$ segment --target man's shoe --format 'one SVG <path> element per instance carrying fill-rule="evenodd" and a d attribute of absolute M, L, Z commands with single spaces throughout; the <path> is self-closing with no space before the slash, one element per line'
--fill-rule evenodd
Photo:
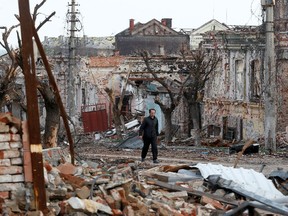
<path fill-rule="evenodd" d="M 153 163 L 157 164 L 160 163 L 159 160 L 155 159 L 157 160 L 153 160 Z"/>
<path fill-rule="evenodd" d="M 141 158 L 141 162 L 144 162 L 145 160 L 145 158 Z"/>

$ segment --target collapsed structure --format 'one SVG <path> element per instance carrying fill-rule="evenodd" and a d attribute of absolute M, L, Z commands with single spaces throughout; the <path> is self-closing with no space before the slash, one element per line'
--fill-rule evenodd
<path fill-rule="evenodd" d="M 109 47 L 104 48 L 93 44 L 94 39 L 84 38 L 79 41 L 80 51 L 76 60 L 78 72 L 75 81 L 76 115 L 72 119 L 83 123 L 84 132 L 104 131 L 112 126 L 111 103 L 108 99 L 105 91 L 107 87 L 112 90 L 116 103 L 118 103 L 124 91 L 123 104 L 120 112 L 129 120 L 131 113 L 155 107 L 160 121 L 160 129 L 165 130 L 165 120 L 160 108 L 154 101 L 156 96 L 169 105 L 167 91 L 157 84 L 141 58 L 136 54 L 144 49 L 150 53 L 150 57 L 157 70 L 160 79 L 165 79 L 172 88 L 185 72 L 179 65 L 179 50 L 188 50 L 190 46 L 195 48 L 195 42 L 189 45 L 189 37 L 184 31 L 178 32 L 172 29 L 172 19 L 164 19 L 160 22 L 154 19 L 144 24 L 134 24 L 134 20 L 130 20 L 129 28 L 116 35 L 114 48 L 114 38 L 106 38 L 99 42 L 113 41 L 108 43 Z M 191 32 L 191 35 L 202 35 L 198 42 L 200 47 L 208 52 L 216 50 L 221 54 L 222 58 L 215 71 L 215 76 L 207 83 L 201 107 L 203 115 L 203 126 L 207 127 L 207 136 L 219 136 L 225 139 L 234 140 L 251 139 L 258 140 L 262 136 L 264 129 L 263 121 L 264 113 L 261 96 L 265 88 L 263 84 L 263 66 L 264 42 L 263 27 L 243 27 L 239 26 L 229 27 L 213 20 L 200 28 Z M 130 169 L 117 170 L 113 173 L 111 178 L 103 179 L 102 186 L 93 195 L 97 177 L 101 172 L 96 165 L 95 170 L 85 170 L 94 174 L 90 190 L 81 184 L 81 191 L 77 194 L 78 198 L 71 198 L 60 207 L 66 213 L 70 213 L 70 207 L 91 213 L 95 213 L 99 210 L 108 214 L 123 214 L 120 212 L 136 212 L 143 207 L 146 215 L 149 210 L 141 198 L 145 196 L 132 185 L 127 185 L 132 192 L 140 195 L 141 203 L 122 188 L 113 189 L 117 186 L 117 175 L 128 172 L 129 177 L 134 178 Z M 5 199 L 15 198 L 14 191 L 23 186 L 24 180 L 21 158 L 19 158 L 22 146 L 13 121 L 9 121 L 3 125 L 3 133 L 2 154 L 2 183 L 1 196 Z M 275 25 L 277 49 L 277 76 L 282 77 L 283 83 L 279 82 L 277 90 L 278 96 L 278 131 L 286 130 L 288 115 L 285 110 L 287 101 L 287 89 L 285 85 L 287 61 L 286 30 L 287 5 L 282 1 L 278 1 L 275 8 L 282 13 L 276 13 Z M 61 42 L 56 51 L 51 53 L 50 61 L 62 95 L 67 109 L 67 75 L 69 68 L 69 62 L 66 55 L 65 38 L 60 37 Z M 66 189 L 54 190 L 62 187 L 64 179 L 72 185 L 71 178 L 84 184 L 85 180 L 68 176 L 65 169 L 72 166 L 59 164 L 56 172 L 47 161 L 45 168 L 48 173 L 46 184 L 52 187 L 50 197 L 60 199 L 67 199 Z M 180 206 L 173 202 L 174 210 L 157 201 L 146 199 L 149 204 L 153 203 L 153 213 L 158 213 L 165 210 L 162 214 L 192 214 L 195 210 L 194 206 L 182 202 Z M 172 117 L 173 123 L 179 127 L 178 136 L 191 136 L 186 116 L 187 106 L 183 101 L 174 111 Z M 265 204 L 271 204 L 268 210 L 280 213 L 287 213 L 287 207 L 278 203 L 270 202 L 266 199 L 259 199 L 250 194 L 243 193 L 249 198 Z M 230 185 L 222 179 L 217 179 L 215 184 L 221 187 L 241 193 L 237 185 Z M 37 75 L 41 77 L 44 70 L 42 59 L 38 57 L 36 62 L 37 68 Z M 185 193 L 176 194 L 177 198 L 202 195 L 190 192 L 189 196 Z M 264 207 L 258 203 L 249 202 L 242 205 L 243 209 L 249 206 Z M 166 193 L 161 201 L 166 201 L 175 195 Z M 229 210 L 221 204 L 213 202 L 220 210 Z M 45 39 L 48 50 L 53 40 Z M 125 185 L 127 179 L 121 179 L 120 185 Z M 158 193 L 152 190 L 146 195 L 154 195 Z M 13 114 L 20 110 L 11 108 Z M 123 88 L 125 82 L 129 82 L 127 88 Z M 44 113 L 45 109 L 42 105 L 40 113 Z M 95 128 L 91 121 L 99 123 Z M 173 186 L 168 185 L 168 189 L 175 190 Z M 189 212 L 185 212 L 182 207 L 188 208 Z M 86 201 L 93 197 L 97 200 Z M 107 196 L 113 196 L 112 202 Z M 237 206 L 236 202 L 231 202 L 233 206 Z M 87 44 L 92 46 L 85 50 Z M 74 192 L 78 186 L 70 190 Z M 58 176 L 58 171 L 63 174 Z"/>

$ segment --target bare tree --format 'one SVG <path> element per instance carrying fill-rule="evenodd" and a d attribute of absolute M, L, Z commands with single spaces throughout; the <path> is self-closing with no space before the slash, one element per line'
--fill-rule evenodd
<path fill-rule="evenodd" d="M 200 49 L 193 51 L 186 52 L 182 51 L 181 52 L 183 60 L 183 69 L 188 75 L 188 79 L 184 85 L 183 95 L 188 105 L 189 114 L 188 112 L 189 131 L 194 128 L 195 134 L 195 145 L 201 145 L 200 138 L 201 120 L 201 116 L 200 103 L 203 99 L 204 89 L 207 82 L 211 76 L 215 71 L 217 65 L 221 59 L 216 50 L 211 51 L 213 52 L 208 52 L 200 48 Z"/>
<path fill-rule="evenodd" d="M 156 71 L 152 68 L 151 63 L 151 59 L 149 56 L 148 52 L 144 51 L 140 53 L 145 63 L 147 69 L 149 73 L 151 73 L 155 80 L 165 88 L 168 94 L 170 99 L 169 103 L 162 101 L 159 96 L 155 97 L 154 102 L 159 105 L 160 108 L 164 115 L 165 121 L 165 142 L 171 142 L 172 138 L 172 114 L 175 109 L 179 104 L 182 97 L 184 84 L 186 83 L 187 79 L 183 82 L 179 82 L 173 83 L 177 86 L 172 87 L 171 83 L 169 84 L 167 79 L 162 79 L 158 76 Z"/>
<path fill-rule="evenodd" d="M 45 124 L 44 147 L 53 147 L 56 145 L 58 130 L 60 122 L 60 116 L 59 107 L 55 100 L 55 96 L 52 90 L 45 80 L 37 79 L 37 85 L 38 89 L 42 96 L 45 102 L 46 113 Z M 5 30 L 2 34 L 2 42 L 0 42 L 0 45 L 6 50 L 11 62 L 9 66 L 5 66 L 4 74 L 0 81 L 0 104 L 5 104 L 5 97 L 9 92 L 10 89 L 9 86 L 13 86 L 13 82 L 16 77 L 18 66 L 21 70 L 23 67 L 22 63 L 21 48 L 21 41 L 18 35 L 19 49 L 15 50 L 11 48 L 9 44 L 8 39 L 12 31 L 17 28 L 21 24 L 17 24 L 7 29 L 7 27 L 0 27 L 0 29 Z M 40 4 L 36 4 L 32 17 L 35 24 L 38 13 L 39 9 L 45 4 L 46 0 L 42 0 Z M 55 12 L 53 12 L 41 22 L 36 29 L 37 31 L 55 15 Z M 18 14 L 14 16 L 19 20 Z M 12 97 L 11 100 L 16 99 Z"/>
<path fill-rule="evenodd" d="M 169 79 L 161 79 L 151 65 L 151 59 L 147 52 L 142 52 L 141 55 L 149 72 L 153 75 L 154 79 L 166 89 L 170 99 L 169 103 L 162 101 L 159 97 L 155 97 L 155 103 L 159 105 L 165 117 L 165 141 L 169 143 L 172 139 L 172 113 L 179 104 L 181 99 L 184 98 L 187 103 L 189 112 L 188 113 L 189 131 L 193 128 L 195 131 L 195 144 L 200 146 L 200 135 L 199 130 L 201 127 L 201 114 L 199 106 L 202 97 L 201 97 L 206 83 L 211 75 L 214 71 L 220 59 L 216 51 L 210 53 L 200 49 L 195 51 L 181 51 L 181 58 L 176 61 L 178 68 L 175 68 L 179 77 L 173 84 L 168 82 Z"/>

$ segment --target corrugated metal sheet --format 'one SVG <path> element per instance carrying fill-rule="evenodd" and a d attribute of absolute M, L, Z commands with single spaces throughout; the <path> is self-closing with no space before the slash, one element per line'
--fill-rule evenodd
<path fill-rule="evenodd" d="M 268 199 L 276 199 L 285 197 L 280 191 L 276 189 L 271 180 L 268 180 L 263 174 L 250 169 L 227 167 L 222 165 L 206 164 L 199 163 L 194 166 L 192 166 L 199 169 L 203 177 L 206 178 L 211 175 L 220 175 L 222 179 L 230 180 L 238 184 L 244 189 L 251 192 Z"/>
<path fill-rule="evenodd" d="M 95 104 L 97 105 L 83 106 L 82 109 L 82 118 L 84 130 L 85 133 L 94 132 L 103 132 L 107 130 L 108 130 L 109 126 L 108 116 L 107 114 L 106 105 L 104 104 Z"/>

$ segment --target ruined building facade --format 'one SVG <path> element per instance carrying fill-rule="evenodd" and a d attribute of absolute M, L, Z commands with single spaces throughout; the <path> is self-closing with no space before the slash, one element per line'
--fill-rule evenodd
<path fill-rule="evenodd" d="M 152 56 L 162 55 L 172 55 L 179 54 L 180 49 L 189 49 L 189 35 L 184 34 L 176 31 L 172 29 L 172 19 L 165 18 L 160 21 L 153 19 L 145 24 L 139 23 L 134 24 L 134 19 L 130 19 L 129 27 L 116 35 L 115 38 L 116 50 L 118 50 L 120 55 L 125 55 L 123 56 L 131 55 L 135 56 L 139 55 L 139 52 L 144 50 L 149 52 Z"/>
<path fill-rule="evenodd" d="M 257 27 L 239 27 L 223 31 L 219 31 L 211 38 L 211 34 L 207 33 L 203 43 L 203 48 L 212 49 L 218 48 L 224 55 L 215 77 L 207 86 L 205 94 L 205 108 L 204 113 L 205 119 L 204 124 L 209 126 L 207 132 L 211 135 L 219 135 L 224 138 L 240 140 L 252 138 L 258 140 L 264 132 L 264 120 L 263 91 L 265 91 L 264 78 L 265 30 L 265 25 Z M 288 62 L 287 35 L 288 25 L 287 21 L 288 14 L 287 1 L 278 0 L 274 8 L 274 16 L 276 61 L 277 91 L 277 105 L 278 109 L 277 118 L 277 132 L 284 132 L 288 124 L 288 114 L 287 110 L 288 102 L 287 77 Z"/>
<path fill-rule="evenodd" d="M 203 47 L 206 49 L 218 49 L 222 56 L 222 60 L 218 67 L 214 77 L 207 84 L 205 94 L 204 125 L 208 125 L 208 131 L 209 135 L 217 136 L 221 135 L 224 139 L 237 140 L 252 138 L 257 139 L 263 132 L 263 113 L 263 107 L 261 103 L 261 92 L 263 88 L 261 80 L 263 79 L 264 39 L 258 28 L 248 29 L 243 28 L 241 31 L 233 30 L 216 32 L 213 39 L 208 35 L 204 40 Z"/>

